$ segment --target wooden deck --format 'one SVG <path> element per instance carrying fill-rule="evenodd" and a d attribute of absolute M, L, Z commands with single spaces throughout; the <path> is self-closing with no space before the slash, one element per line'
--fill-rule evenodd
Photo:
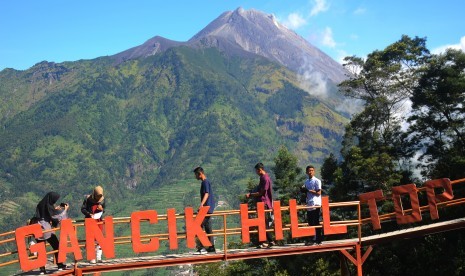
<path fill-rule="evenodd" d="M 182 265 L 191 264 L 200 264 L 213 262 L 238 260 L 256 258 L 274 257 L 278 256 L 303 254 L 332 251 L 344 249 L 349 250 L 353 249 L 357 243 L 355 239 L 345 240 L 326 241 L 319 245 L 306 246 L 302 243 L 279 245 L 273 246 L 272 248 L 258 249 L 253 247 L 242 249 L 230 249 L 226 252 L 219 250 L 215 253 L 209 253 L 204 255 L 200 255 L 194 251 L 188 253 L 159 255 L 138 257 L 104 260 L 103 259 L 102 263 L 92 264 L 86 261 L 80 261 L 76 264 L 76 268 L 80 269 L 84 273 L 119 271 Z M 70 275 L 74 274 L 74 264 L 68 263 L 69 270 L 63 271 L 57 271 L 56 265 L 52 264 L 46 267 L 49 274 L 56 275 Z M 35 271 L 23 272 L 14 275 L 39 275 L 39 270 L 33 270 Z"/>
<path fill-rule="evenodd" d="M 256 258 L 276 257 L 287 255 L 308 254 L 321 252 L 345 250 L 354 250 L 358 243 L 358 239 L 345 239 L 341 240 L 333 240 L 325 241 L 320 245 L 305 246 L 303 243 L 280 245 L 265 249 L 248 248 L 240 249 L 229 249 L 225 252 L 218 249 L 216 253 L 209 253 L 204 255 L 200 255 L 195 252 L 138 257 L 104 260 L 102 263 L 92 264 L 86 261 L 81 261 L 75 264 L 68 263 L 70 269 L 65 271 L 57 271 L 56 265 L 51 265 L 47 267 L 49 274 L 56 275 L 74 275 L 77 270 L 84 274 L 89 274 L 97 272 L 103 272 L 132 270 L 161 267 L 209 263 L 211 262 L 228 261 Z M 361 241 L 362 247 L 385 243 L 396 240 L 413 238 L 432 234 L 465 228 L 465 218 L 440 222 L 422 226 L 375 235 L 363 237 Z M 14 275 L 39 275 L 39 270 L 23 272 Z"/>

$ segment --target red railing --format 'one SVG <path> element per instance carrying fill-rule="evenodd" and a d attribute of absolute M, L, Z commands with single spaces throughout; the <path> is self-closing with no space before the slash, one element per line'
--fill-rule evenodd
<path fill-rule="evenodd" d="M 216 211 L 212 216 L 215 222 L 212 236 L 218 238 L 215 244 L 218 248 L 222 247 L 217 254 L 208 256 L 194 257 L 181 254 L 179 258 L 162 259 L 131 263 L 131 258 L 141 254 L 129 253 L 123 248 L 132 244 L 132 235 L 124 235 L 130 231 L 131 217 L 112 218 L 115 229 L 114 244 L 118 246 L 115 259 L 128 259 L 129 261 L 114 262 L 95 265 L 90 264 L 84 260 L 73 261 L 74 266 L 69 270 L 60 273 L 64 275 L 69 274 L 79 275 L 83 274 L 119 270 L 137 269 L 221 261 L 286 255 L 339 250 L 356 265 L 361 276 L 361 266 L 371 252 L 371 246 L 362 256 L 361 251 L 362 244 L 362 225 L 371 223 L 370 218 L 362 218 L 360 201 L 351 202 L 341 202 L 329 203 L 329 210 L 340 208 L 348 209 L 349 218 L 340 219 L 331 218 L 329 225 L 309 226 L 305 223 L 305 219 L 299 218 L 298 229 L 305 229 L 344 226 L 354 230 L 348 231 L 348 239 L 340 242 L 336 241 L 320 247 L 279 247 L 274 250 L 265 251 L 263 250 L 242 252 L 238 253 L 238 249 L 247 245 L 241 245 L 242 228 L 240 221 L 241 210 L 234 210 Z M 0 255 L 0 270 L 6 270 L 19 272 L 19 261 L 16 247 L 15 230 L 0 234 L 0 247 L 3 251 Z M 157 217 L 158 221 L 157 225 L 142 223 L 141 242 L 148 242 L 157 237 L 161 243 L 170 241 L 169 235 L 166 231 L 168 222 L 168 215 L 164 214 Z M 79 237 L 79 247 L 85 249 L 85 241 L 83 237 L 85 224 L 83 220 L 77 220 L 72 223 Z M 182 220 L 186 218 L 184 214 L 176 214 L 177 230 L 176 238 L 181 241 L 186 240 L 186 234 L 183 230 Z M 437 203 L 438 208 L 444 208 L 464 204 L 465 198 L 455 198 L 449 201 Z M 396 212 L 384 214 L 379 214 L 380 222 L 391 221 L 396 217 Z M 282 222 L 282 231 L 291 237 L 293 226 L 289 223 Z M 162 256 L 173 252 L 159 252 L 143 253 L 147 256 Z M 285 215 L 291 211 L 289 206 L 281 206 L 278 211 Z M 465 178 L 449 182 L 453 185 L 465 182 Z M 181 244 L 181 249 L 176 249 L 177 253 L 190 250 Z M 297 212 L 306 210 L 306 206 L 297 206 Z M 256 211 L 250 209 L 249 216 L 257 216 Z M 421 211 L 427 211 L 429 206 L 421 206 Z M 355 257 L 346 250 L 355 250 Z M 57 251 L 47 251 L 47 255 L 52 255 Z M 419 188 L 417 192 L 425 192 L 425 188 Z M 404 210 L 405 214 L 410 214 L 412 210 Z M 230 246 L 231 241 L 240 246 Z M 250 233 L 258 233 L 258 230 L 250 230 Z M 59 227 L 49 231 L 60 231 Z M 265 230 L 275 232 L 274 228 Z M 458 227 L 464 227 L 461 223 Z M 35 257 L 30 255 L 30 259 Z"/>

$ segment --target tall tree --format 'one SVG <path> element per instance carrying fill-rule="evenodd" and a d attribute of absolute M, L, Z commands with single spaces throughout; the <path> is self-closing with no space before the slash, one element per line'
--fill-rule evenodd
<path fill-rule="evenodd" d="M 272 169 L 275 176 L 275 179 L 273 187 L 278 194 L 280 200 L 282 205 L 288 205 L 290 199 L 294 199 L 298 198 L 300 193 L 300 189 L 299 189 L 302 185 L 305 177 L 303 173 L 301 168 L 298 167 L 297 157 L 291 154 L 285 146 L 281 146 L 278 151 L 278 155 L 274 158 L 275 165 Z"/>
<path fill-rule="evenodd" d="M 412 38 L 404 35 L 400 40 L 390 45 L 381 51 L 375 51 L 367 56 L 366 60 L 356 57 L 347 57 L 345 67 L 350 69 L 353 74 L 350 78 L 339 85 L 346 96 L 364 101 L 364 109 L 351 120 L 352 133 L 359 139 L 358 144 L 367 154 L 382 151 L 399 158 L 396 147 L 399 142 L 400 122 L 405 110 L 405 103 L 409 98 L 418 82 L 418 72 L 430 58 L 429 52 L 425 45 L 427 39 L 418 37 Z"/>
<path fill-rule="evenodd" d="M 421 158 L 424 162 L 423 167 L 423 174 L 431 178 L 440 177 L 449 177 L 453 179 L 465 177 L 465 77 L 465 53 L 458 50 L 448 50 L 446 53 L 434 56 L 424 71 L 412 96 L 412 116 L 408 119 L 411 124 L 409 129 L 412 139 L 419 149 L 424 150 Z"/>
<path fill-rule="evenodd" d="M 321 170 L 321 176 L 322 180 L 325 184 L 326 185 L 332 186 L 334 184 L 335 176 L 334 177 L 335 172 L 338 168 L 338 161 L 336 157 L 332 152 L 329 157 L 324 160 Z"/>
<path fill-rule="evenodd" d="M 400 182 L 403 163 L 405 163 L 414 153 L 404 150 L 405 141 L 401 128 L 402 119 L 406 112 L 405 105 L 418 81 L 418 72 L 430 58 L 429 52 L 425 45 L 426 39 L 417 37 L 413 38 L 404 35 L 400 40 L 390 45 L 383 50 L 377 50 L 368 55 L 366 60 L 358 57 L 347 57 L 345 66 L 352 72 L 350 78 L 340 84 L 341 90 L 349 97 L 362 100 L 364 104 L 364 108 L 360 113 L 356 114 L 347 127 L 341 152 L 344 159 L 341 168 L 342 177 L 338 184 L 343 190 L 347 190 L 348 198 L 359 192 L 366 190 L 378 189 L 389 190 L 392 186 Z"/>

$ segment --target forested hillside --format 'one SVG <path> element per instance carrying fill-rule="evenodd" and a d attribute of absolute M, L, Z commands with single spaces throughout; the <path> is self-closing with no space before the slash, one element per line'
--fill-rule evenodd
<path fill-rule="evenodd" d="M 12 199 L 21 207 L 2 214 L 1 230 L 9 230 L 23 224 L 41 197 L 48 191 L 60 191 L 63 201 L 72 203 L 72 216 L 81 217 L 78 207 L 84 195 L 98 184 L 104 186 L 110 205 L 109 214 L 126 215 L 135 209 L 161 208 L 172 207 L 183 208 L 192 198 L 188 194 L 197 196 L 198 186 L 191 171 L 196 166 L 204 166 L 215 185 L 218 197 L 224 200 L 232 207 L 238 207 L 238 194 L 244 191 L 247 180 L 254 176 L 252 168 L 256 162 L 262 161 L 269 165 L 280 145 L 286 145 L 296 153 L 302 163 L 320 164 L 329 153 L 338 151 L 347 118 L 335 111 L 334 106 L 326 103 L 299 88 L 298 79 L 294 73 L 261 57 L 245 58 L 224 55 L 215 48 L 196 50 L 182 46 L 149 57 L 131 60 L 116 65 L 111 57 L 57 64 L 42 62 L 25 71 L 7 69 L 0 72 L 1 124 L 0 136 L 1 200 Z M 113 206 L 112 201 L 122 203 Z"/>

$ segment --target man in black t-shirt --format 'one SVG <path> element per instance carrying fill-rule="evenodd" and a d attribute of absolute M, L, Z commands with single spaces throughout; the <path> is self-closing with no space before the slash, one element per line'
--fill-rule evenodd
<path fill-rule="evenodd" d="M 201 180 L 200 195 L 201 202 L 199 208 L 199 209 L 204 206 L 209 206 L 208 214 L 212 214 L 214 210 L 215 205 L 214 200 L 213 193 L 210 181 L 207 178 L 202 167 L 197 167 L 193 171 L 197 180 Z M 209 239 L 212 245 L 206 249 L 201 245 L 199 245 L 197 253 L 205 254 L 212 251 L 212 253 L 216 252 L 214 245 L 214 237 L 209 235 Z M 207 234 L 213 234 L 212 227 L 211 216 L 206 216 L 201 225 Z"/>

